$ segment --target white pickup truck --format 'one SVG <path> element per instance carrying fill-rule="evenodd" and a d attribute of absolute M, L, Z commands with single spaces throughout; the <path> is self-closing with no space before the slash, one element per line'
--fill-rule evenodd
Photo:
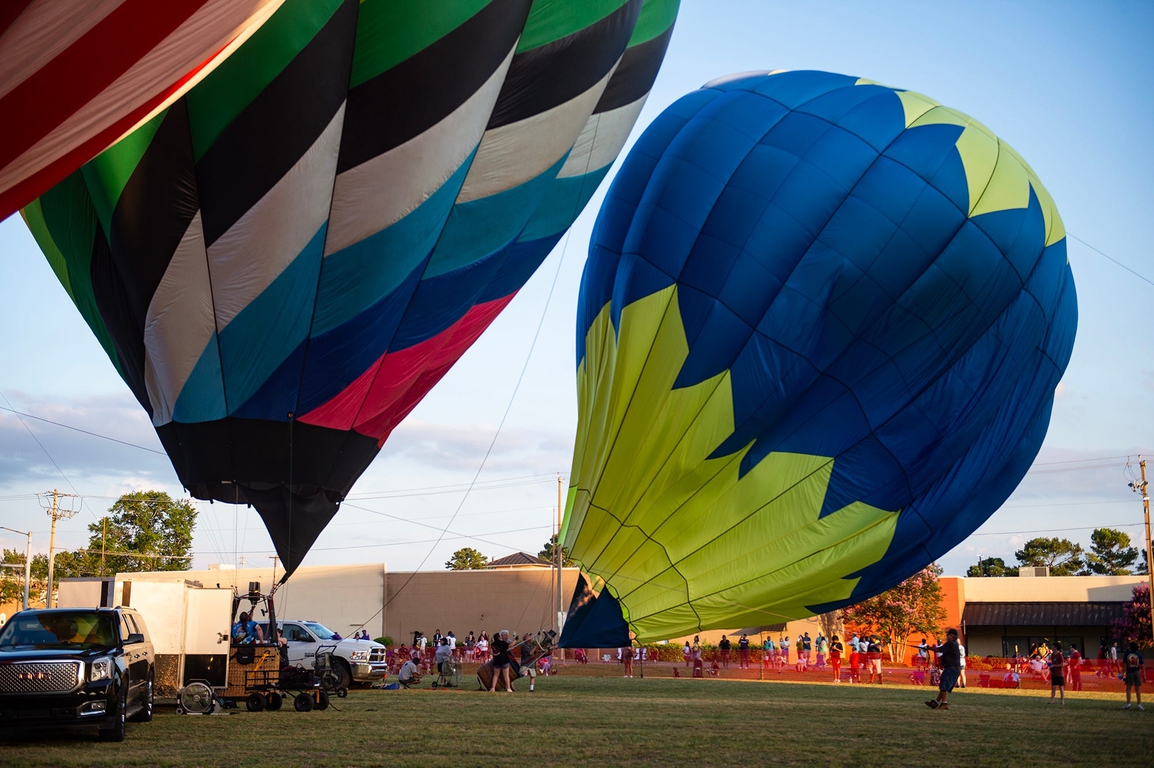
<path fill-rule="evenodd" d="M 383 679 L 387 674 L 386 646 L 370 640 L 337 639 L 334 632 L 322 624 L 312 620 L 278 619 L 277 623 L 280 634 L 287 640 L 289 663 L 311 669 L 318 649 L 331 651 L 333 655 L 333 672 L 337 676 L 336 687 L 347 688 L 354 682 L 363 683 L 373 683 Z M 267 638 L 268 628 L 266 621 L 261 627 Z"/>

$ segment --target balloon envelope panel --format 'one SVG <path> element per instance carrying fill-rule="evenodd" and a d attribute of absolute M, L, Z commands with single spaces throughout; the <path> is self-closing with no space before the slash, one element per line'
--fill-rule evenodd
<path fill-rule="evenodd" d="M 508 303 L 572 223 L 616 157 L 648 93 L 663 57 L 677 10 L 677 0 L 468 0 L 444 5 L 402 0 L 286 0 L 278 12 L 221 66 L 169 109 L 109 149 L 25 209 L 25 218 L 61 281 L 152 421 L 186 489 L 201 498 L 256 505 L 290 574 L 390 433 Z"/>
<path fill-rule="evenodd" d="M 0 220 L 4 219 L 189 90 L 235 50 L 282 4 L 283 0 L 168 0 L 151 4 L 126 0 L 7 0 L 0 9 L 0 114 L 7 116 L 0 132 Z"/>
<path fill-rule="evenodd" d="M 1015 488 L 1042 444 L 1056 388 L 1073 348 L 1077 311 L 1062 222 L 1049 195 L 1026 163 L 982 124 L 923 96 L 823 71 L 738 75 L 710 83 L 669 107 L 638 140 L 607 195 L 594 232 L 577 310 L 579 425 L 563 541 L 574 557 L 621 604 L 621 619 L 642 639 L 670 638 L 698 629 L 765 625 L 846 605 L 889 588 L 946 552 L 984 522 Z M 567 644 L 580 645 L 578 628 L 566 627 Z"/>

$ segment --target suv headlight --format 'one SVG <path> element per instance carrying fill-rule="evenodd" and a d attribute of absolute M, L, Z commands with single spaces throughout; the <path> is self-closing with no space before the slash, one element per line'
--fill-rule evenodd
<path fill-rule="evenodd" d="M 103 680 L 112 678 L 113 663 L 111 658 L 101 658 L 91 662 L 89 669 L 89 680 L 94 681 Z"/>
<path fill-rule="evenodd" d="M 369 651 L 353 651 L 350 655 L 350 660 L 357 662 L 364 662 L 369 660 Z"/>

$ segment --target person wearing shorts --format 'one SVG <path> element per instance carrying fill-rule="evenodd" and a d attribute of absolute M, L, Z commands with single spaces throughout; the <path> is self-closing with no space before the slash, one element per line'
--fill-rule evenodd
<path fill-rule="evenodd" d="M 1123 655 L 1122 663 L 1123 667 L 1123 677 L 1126 689 L 1126 703 L 1123 709 L 1129 710 L 1131 706 L 1131 691 L 1135 693 L 1137 710 L 1143 710 L 1140 691 L 1143 666 L 1143 657 L 1139 652 L 1137 642 L 1131 642 L 1128 650 Z"/>
<path fill-rule="evenodd" d="M 529 690 L 531 693 L 534 689 L 537 672 L 536 660 L 534 656 L 537 644 L 534 640 L 532 633 L 528 631 L 524 633 L 522 642 L 519 646 L 520 664 L 520 672 L 521 676 L 528 676 L 529 680 Z"/>
<path fill-rule="evenodd" d="M 513 692 L 511 673 L 513 661 L 511 654 L 510 636 L 508 630 L 502 630 L 491 643 L 493 654 L 493 676 L 490 692 L 496 692 L 499 678 L 503 678 L 505 687 L 508 692 Z"/>
<path fill-rule="evenodd" d="M 1064 697 L 1066 662 L 1062 649 L 1061 642 L 1056 640 L 1052 651 L 1049 656 L 1049 665 L 1051 689 L 1051 696 L 1048 703 L 1053 705 L 1054 701 L 1055 692 L 1059 692 L 1060 696 L 1061 704 L 1064 705 Z"/>
<path fill-rule="evenodd" d="M 961 672 L 960 651 L 957 630 L 952 628 L 947 631 L 947 639 L 945 643 L 931 648 L 939 657 L 942 667 L 941 676 L 939 682 L 939 693 L 935 699 L 926 701 L 925 704 L 932 709 L 948 709 L 948 695 L 957 684 Z"/>

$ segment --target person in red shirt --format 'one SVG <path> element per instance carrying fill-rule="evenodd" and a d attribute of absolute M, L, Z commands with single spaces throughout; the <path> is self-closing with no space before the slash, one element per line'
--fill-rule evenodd
<path fill-rule="evenodd" d="M 860 682 L 860 674 L 859 669 L 860 659 L 860 655 L 857 644 L 851 642 L 850 647 L 849 659 L 850 671 L 850 683 L 856 683 Z"/>
<path fill-rule="evenodd" d="M 1060 691 L 1061 704 L 1064 705 L 1065 674 L 1066 661 L 1062 651 L 1061 642 L 1056 640 L 1048 658 L 1048 665 L 1050 673 L 1051 691 L 1051 697 L 1048 703 L 1053 704 L 1055 693 Z"/>
<path fill-rule="evenodd" d="M 1075 645 L 1071 645 L 1069 657 L 1067 661 L 1067 665 L 1069 672 L 1069 681 L 1073 691 L 1082 691 L 1081 668 L 1083 662 L 1083 658 Z"/>

